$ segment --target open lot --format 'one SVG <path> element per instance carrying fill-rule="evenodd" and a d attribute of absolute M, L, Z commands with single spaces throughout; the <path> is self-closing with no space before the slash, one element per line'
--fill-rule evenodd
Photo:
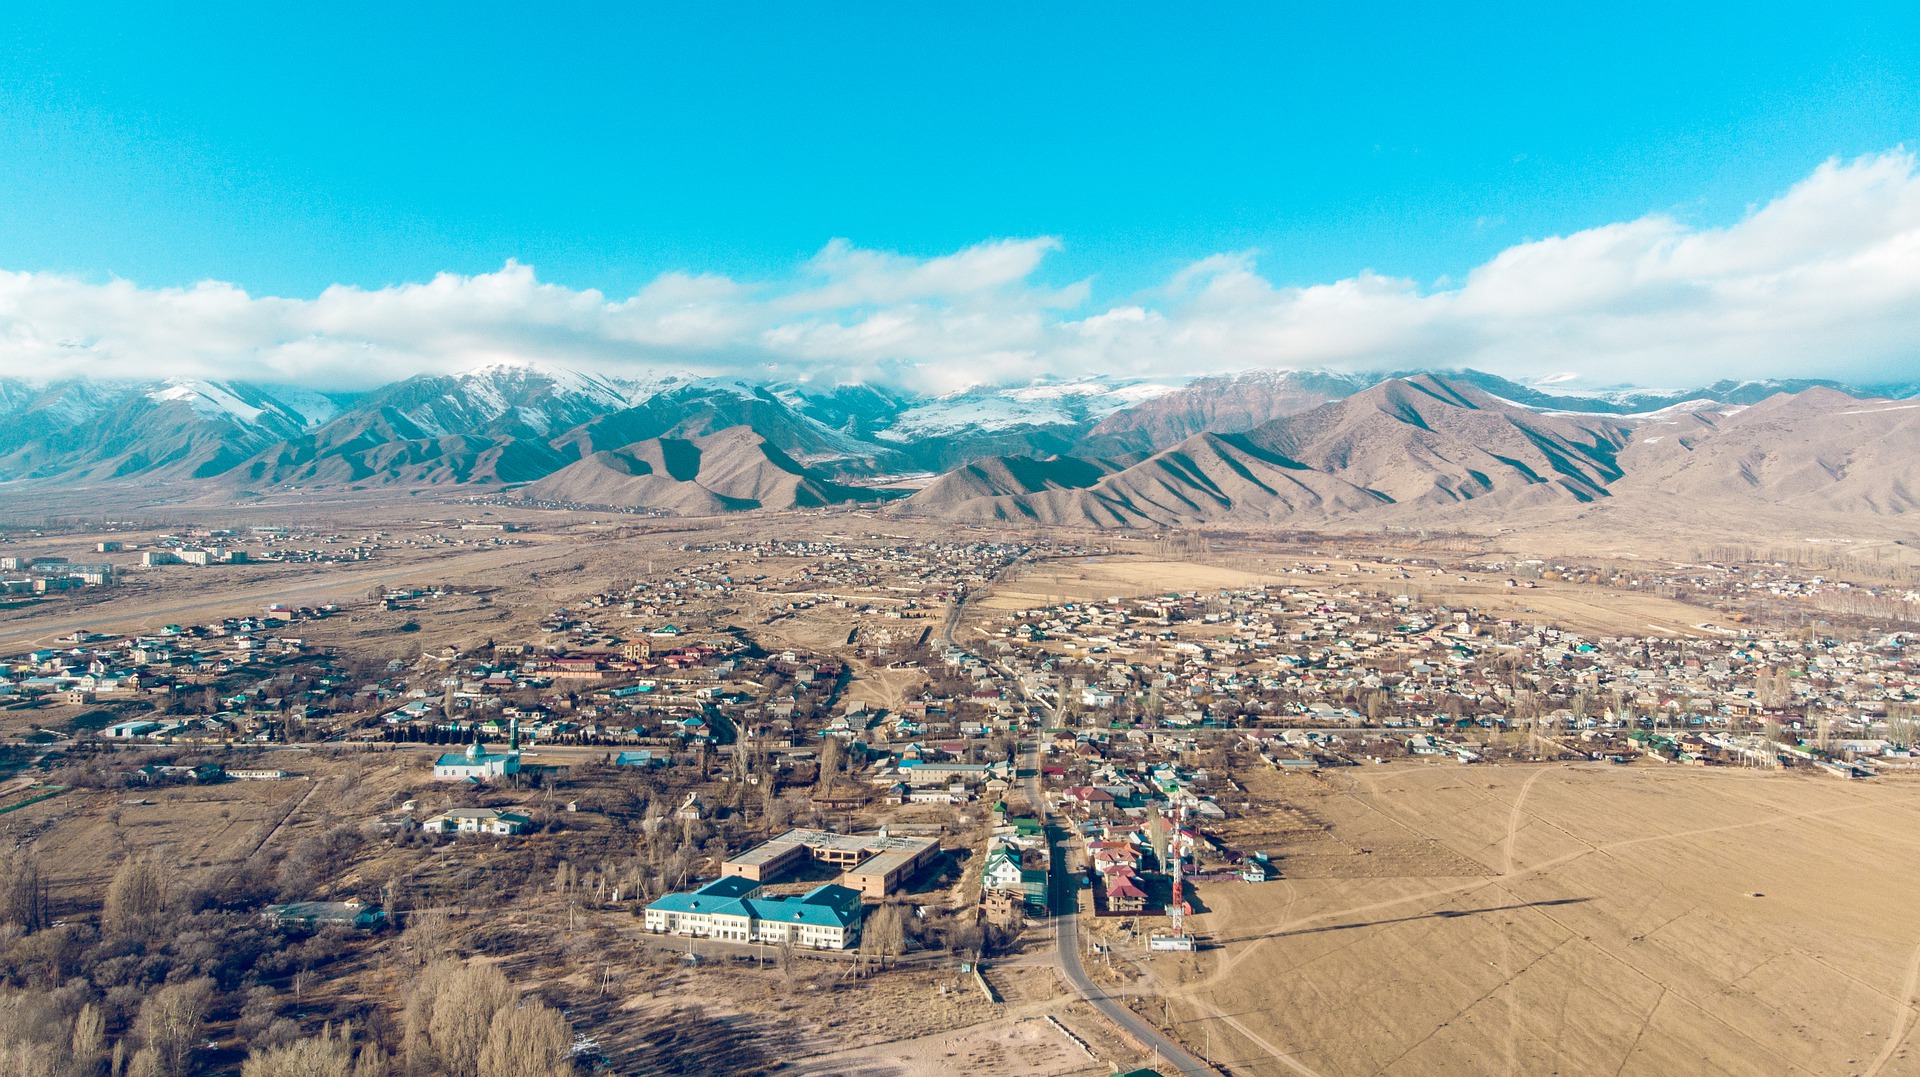
<path fill-rule="evenodd" d="M 1277 778 L 1279 817 L 1296 820 L 1271 831 L 1284 879 L 1266 884 L 1214 883 L 1200 890 L 1206 912 L 1193 920 L 1209 947 L 1200 954 L 1154 957 L 1145 987 L 1161 994 L 1182 1038 L 1241 1074 L 1887 1074 L 1920 1072 L 1920 1048 L 1911 1043 L 1920 942 L 1912 897 L 1920 883 L 1920 781 L 1847 783 L 1821 778 L 1659 766 L 1470 767 L 1406 764 L 1326 776 Z"/>
<path fill-rule="evenodd" d="M 1375 559 L 1329 558 L 1318 551 L 1218 550 L 1196 553 L 1184 561 L 1121 549 L 1110 555 L 1044 561 L 1019 567 L 977 603 L 982 611 L 1026 609 L 1046 605 L 1182 591 L 1200 591 L 1278 585 L 1326 589 L 1361 588 L 1406 594 L 1422 602 L 1480 609 L 1488 613 L 1594 635 L 1700 635 L 1697 626 L 1712 616 L 1710 610 L 1656 595 L 1554 581 L 1540 582 L 1525 588 L 1509 586 L 1507 574 L 1412 569 Z M 1302 565 L 1315 567 L 1313 572 L 1296 571 Z"/>

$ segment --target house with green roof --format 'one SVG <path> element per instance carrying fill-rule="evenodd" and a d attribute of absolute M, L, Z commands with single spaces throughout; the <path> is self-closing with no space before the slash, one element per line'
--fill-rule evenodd
<path fill-rule="evenodd" d="M 261 913 L 263 921 L 271 927 L 312 931 L 334 926 L 342 926 L 360 930 L 374 930 L 385 922 L 386 914 L 383 909 L 356 901 L 338 902 L 316 901 L 300 901 L 284 904 L 267 906 Z"/>
<path fill-rule="evenodd" d="M 984 890 L 989 893 L 999 892 L 1017 896 L 1028 908 L 1044 910 L 1047 904 L 1048 874 L 1045 869 L 1028 867 L 1021 850 L 997 841 L 990 848 L 983 866 L 982 883 Z"/>
<path fill-rule="evenodd" d="M 743 876 L 723 876 L 692 891 L 665 895 L 646 907 L 644 921 L 647 931 L 741 943 L 788 943 L 814 949 L 848 949 L 858 943 L 863 911 L 860 891 L 829 883 L 800 895 L 765 895 L 761 883 Z"/>
<path fill-rule="evenodd" d="M 476 741 L 463 752 L 442 754 L 435 762 L 433 778 L 437 781 L 463 781 L 479 783 L 493 779 L 517 774 L 520 769 L 520 753 L 516 751 L 501 753 L 488 753 Z"/>

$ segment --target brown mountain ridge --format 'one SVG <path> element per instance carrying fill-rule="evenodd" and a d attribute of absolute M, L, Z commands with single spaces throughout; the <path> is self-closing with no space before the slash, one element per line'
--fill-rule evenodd
<path fill-rule="evenodd" d="M 1920 403 L 1860 397 L 1822 387 L 1777 393 L 1749 406 L 1699 399 L 1642 415 L 1559 411 L 1517 403 L 1464 380 L 1421 374 L 1387 380 L 1240 432 L 1201 431 L 1150 455 L 1121 448 L 1115 455 L 1000 455 L 978 458 L 941 475 L 887 510 L 970 523 L 1011 522 L 1103 528 L 1155 528 L 1219 522 L 1311 526 L 1334 522 L 1497 524 L 1516 513 L 1603 504 L 1738 515 L 1763 510 L 1892 516 L 1920 507 L 1920 485 L 1909 463 L 1920 446 Z M 793 454 L 758 422 L 698 433 L 678 430 L 609 447 L 614 424 L 591 426 L 597 436 L 556 445 L 525 439 L 447 437 L 350 444 L 351 451 L 314 452 L 300 442 L 268 449 L 241 470 L 314 481 L 488 482 L 513 486 L 528 499 L 648 509 L 691 515 L 763 509 L 803 509 L 902 498 L 906 491 L 844 485 L 833 470 L 808 465 L 810 441 Z M 1197 412 L 1154 427 L 1163 437 Z"/>

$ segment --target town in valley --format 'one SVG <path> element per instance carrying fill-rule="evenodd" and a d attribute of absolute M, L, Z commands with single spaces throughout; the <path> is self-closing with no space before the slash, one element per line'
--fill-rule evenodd
<path fill-rule="evenodd" d="M 1920 781 L 1919 570 L 1900 544 L 1552 553 L 1484 534 L 1191 531 L 1160 535 L 921 525 L 864 511 L 654 520 L 559 509 L 449 503 L 434 517 L 386 507 L 314 528 L 257 508 L 177 524 L 60 520 L 4 530 L 6 675 L 0 697 L 9 773 L 0 822 L 14 842 L 14 969 L 28 982 L 128 945 L 128 894 L 147 888 L 169 927 L 140 929 L 143 963 L 104 975 L 103 1025 L 135 1028 L 155 986 L 200 992 L 195 1064 L 214 1067 L 338 1024 L 395 1056 L 420 1049 L 408 1002 L 465 956 L 550 1002 L 580 1068 L 622 1072 L 909 1073 L 1272 1072 L 1275 1057 L 1317 1072 L 1351 1072 L 1391 1049 L 1438 1069 L 1499 1048 L 1529 1067 L 1569 1023 L 1700 1020 L 1684 1003 L 1628 1013 L 1650 967 L 1686 998 L 1716 992 L 1715 1017 L 1747 1052 L 1794 1048 L 1838 1067 L 1886 1030 L 1884 1007 L 1862 1006 L 1812 1027 L 1783 999 L 1702 960 L 1693 933 L 1710 922 L 1726 952 L 1804 964 L 1804 990 L 1844 996 L 1906 961 L 1856 916 L 1919 871 L 1868 847 L 1905 827 Z M 1339 1030 L 1328 1015 L 1397 995 L 1428 1000 L 1379 1028 Z M 1598 1045 L 1640 1065 L 1682 1065 L 1672 1037 Z M 1551 1019 L 1517 1005 L 1538 996 L 1565 1000 Z M 1571 975 L 1568 965 L 1598 958 L 1620 971 Z"/>

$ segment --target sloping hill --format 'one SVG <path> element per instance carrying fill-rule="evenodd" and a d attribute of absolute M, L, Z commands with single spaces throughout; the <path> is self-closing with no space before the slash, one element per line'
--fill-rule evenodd
<path fill-rule="evenodd" d="M 1792 394 L 1780 393 L 1748 408 L 1679 409 L 1649 419 L 1620 460 L 1628 475 L 1616 487 L 1623 498 L 1676 498 L 1697 507 L 1736 512 L 1759 505 L 1838 513 L 1901 514 L 1920 507 L 1920 403 L 1885 400 L 1863 400 L 1831 389 L 1815 388 Z"/>
<path fill-rule="evenodd" d="M 1317 519 L 1354 512 L 1386 503 L 1384 499 L 1334 476 L 1311 470 L 1251 443 L 1244 435 L 1203 434 L 1082 488 L 1057 487 L 1027 494 L 1003 494 L 954 499 L 955 487 L 930 486 L 901 504 L 901 511 L 969 521 L 1023 520 L 1042 524 L 1108 527 L 1152 527 L 1227 518 L 1270 521 L 1300 516 Z"/>
<path fill-rule="evenodd" d="M 1108 455 L 1126 452 L 1157 452 L 1202 432 L 1229 434 L 1246 432 L 1275 419 L 1303 412 L 1360 391 L 1377 379 L 1368 376 L 1317 372 L 1251 370 L 1233 374 L 1198 378 L 1183 387 L 1105 416 L 1086 436 L 1076 450 L 1082 454 Z"/>
<path fill-rule="evenodd" d="M 1091 486 L 1124 466 L 1111 461 L 1063 457 L 1039 458 L 1020 456 L 995 456 L 977 460 L 944 475 L 915 495 L 927 503 L 955 503 L 972 498 L 1027 494 L 1057 489 L 1079 489 Z"/>
<path fill-rule="evenodd" d="M 1317 470 L 1332 473 L 1401 504 L 1444 504 L 1487 497 L 1532 503 L 1567 498 L 1585 502 L 1607 496 L 1607 487 L 1621 476 L 1617 455 L 1630 439 L 1633 423 L 1613 416 L 1541 413 L 1507 403 L 1476 388 L 1425 374 L 1383 382 L 1352 397 L 1264 425 L 1248 434 L 1250 441 Z"/>
<path fill-rule="evenodd" d="M 280 442 L 221 475 L 223 481 L 247 484 L 340 484 L 412 486 L 473 483 L 493 485 L 526 482 L 546 475 L 566 465 L 570 460 L 540 441 L 470 435 L 447 435 L 438 437 L 371 441 L 340 446 L 323 446 L 310 439 Z"/>
<path fill-rule="evenodd" d="M 801 467 L 749 426 L 738 426 L 691 438 L 655 437 L 616 449 L 598 451 L 521 489 L 524 497 L 561 502 L 651 509 L 701 515 L 740 510 L 813 508 L 845 501 L 876 499 L 877 493 L 838 485 Z"/>
<path fill-rule="evenodd" d="M 623 409 L 597 416 L 554 438 L 551 444 L 561 451 L 577 458 L 655 438 L 696 438 L 734 427 L 749 427 L 786 454 L 839 479 L 905 469 L 906 463 L 896 449 L 868 443 L 800 412 L 766 388 L 730 379 L 709 379 L 669 389 Z"/>
<path fill-rule="evenodd" d="M 1545 415 L 1509 404 L 1471 387 L 1426 375 L 1381 383 L 1360 393 L 1237 435 L 1202 434 L 1081 488 L 1022 491 L 964 471 L 930 486 L 904 503 L 901 510 L 968 520 L 1013 520 L 1112 527 L 1161 526 L 1226 519 L 1249 522 L 1310 522 L 1395 506 L 1408 511 L 1478 500 L 1508 505 L 1590 501 L 1607 496 L 1607 486 L 1621 476 L 1615 457 L 1630 437 L 1632 425 L 1610 417 Z"/>

